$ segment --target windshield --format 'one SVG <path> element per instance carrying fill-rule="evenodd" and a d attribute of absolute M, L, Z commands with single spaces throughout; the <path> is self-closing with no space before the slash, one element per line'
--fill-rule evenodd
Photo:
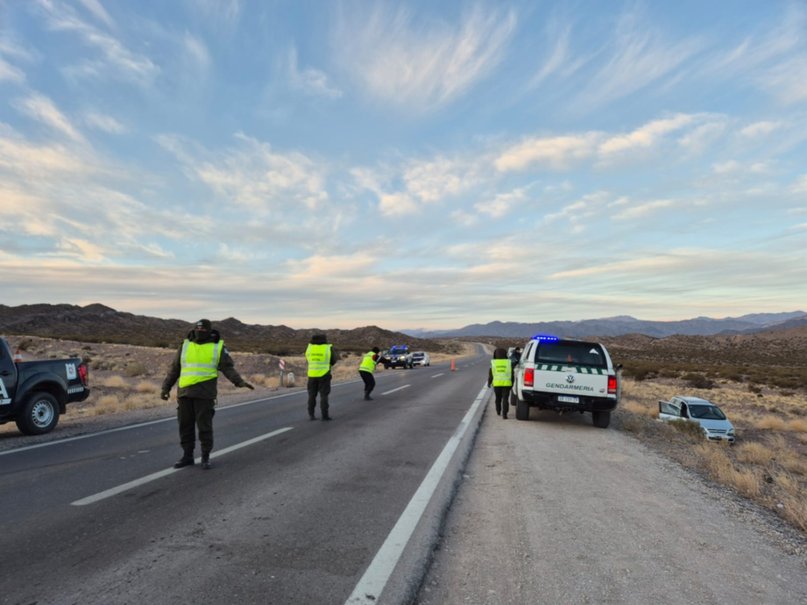
<path fill-rule="evenodd" d="M 725 420 L 726 416 L 719 407 L 712 405 L 690 404 L 689 407 L 690 417 L 698 419 L 706 419 Z"/>
<path fill-rule="evenodd" d="M 555 364 L 573 365 L 577 366 L 581 365 L 605 368 L 607 364 L 600 345 L 593 343 L 566 341 L 543 342 L 538 345 L 536 355 L 536 362 Z"/>

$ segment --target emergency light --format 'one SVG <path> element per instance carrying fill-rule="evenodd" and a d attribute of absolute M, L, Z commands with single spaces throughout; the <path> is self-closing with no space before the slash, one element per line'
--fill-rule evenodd
<path fill-rule="evenodd" d="M 541 342 L 558 342 L 560 337 L 553 335 L 541 334 L 537 334 L 532 337 L 532 339 Z"/>

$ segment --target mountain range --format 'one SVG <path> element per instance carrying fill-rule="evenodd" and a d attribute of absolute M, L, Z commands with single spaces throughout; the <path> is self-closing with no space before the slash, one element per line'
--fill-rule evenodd
<path fill-rule="evenodd" d="M 629 334 L 639 334 L 660 338 L 675 335 L 706 336 L 720 334 L 747 334 L 770 329 L 788 329 L 807 325 L 807 312 L 795 311 L 779 313 L 759 313 L 719 319 L 704 317 L 675 321 L 654 321 L 642 320 L 629 316 L 622 316 L 576 321 L 558 321 L 527 323 L 496 321 L 484 324 L 471 324 L 459 329 L 434 331 L 424 330 L 403 330 L 407 334 L 422 338 L 498 337 L 505 338 L 528 338 L 538 333 L 552 334 L 569 338 L 613 337 Z"/>

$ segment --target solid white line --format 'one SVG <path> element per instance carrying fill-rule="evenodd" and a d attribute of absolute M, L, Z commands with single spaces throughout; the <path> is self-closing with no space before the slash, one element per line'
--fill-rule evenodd
<path fill-rule="evenodd" d="M 439 374 L 432 375 L 431 378 L 434 378 L 444 375 L 444 373 L 437 373 Z"/>
<path fill-rule="evenodd" d="M 385 395 L 399 391 L 410 387 L 408 386 L 412 386 L 408 384 L 382 393 L 380 394 Z"/>
<path fill-rule="evenodd" d="M 82 506 L 94 503 L 129 490 L 133 488 L 150 482 L 177 472 L 182 469 L 169 468 L 109 489 L 87 497 L 72 502 L 71 505 L 76 506 Z M 285 427 L 223 449 L 215 452 L 211 453 L 210 458 L 215 458 L 231 452 L 248 446 L 291 430 L 294 427 Z M 197 464 L 201 462 L 201 456 L 195 460 Z"/>
<path fill-rule="evenodd" d="M 445 471 L 455 451 L 470 425 L 471 420 L 484 399 L 488 396 L 487 388 L 483 388 L 434 463 L 385 541 L 346 602 L 346 604 L 377 604 L 381 594 L 401 556 L 403 551 Z"/>

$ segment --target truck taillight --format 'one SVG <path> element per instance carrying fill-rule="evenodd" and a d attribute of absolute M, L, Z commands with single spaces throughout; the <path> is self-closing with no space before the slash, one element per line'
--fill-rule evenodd
<path fill-rule="evenodd" d="M 608 376 L 608 383 L 607 387 L 608 391 L 608 394 L 616 395 L 617 391 L 617 380 L 616 376 Z"/>
<path fill-rule="evenodd" d="M 78 367 L 78 373 L 82 384 L 86 386 L 88 383 L 88 366 L 84 364 L 80 364 Z"/>
<path fill-rule="evenodd" d="M 524 386 L 532 387 L 534 384 L 534 368 L 526 368 L 524 374 Z M 610 389 L 610 382 L 609 387 Z"/>

